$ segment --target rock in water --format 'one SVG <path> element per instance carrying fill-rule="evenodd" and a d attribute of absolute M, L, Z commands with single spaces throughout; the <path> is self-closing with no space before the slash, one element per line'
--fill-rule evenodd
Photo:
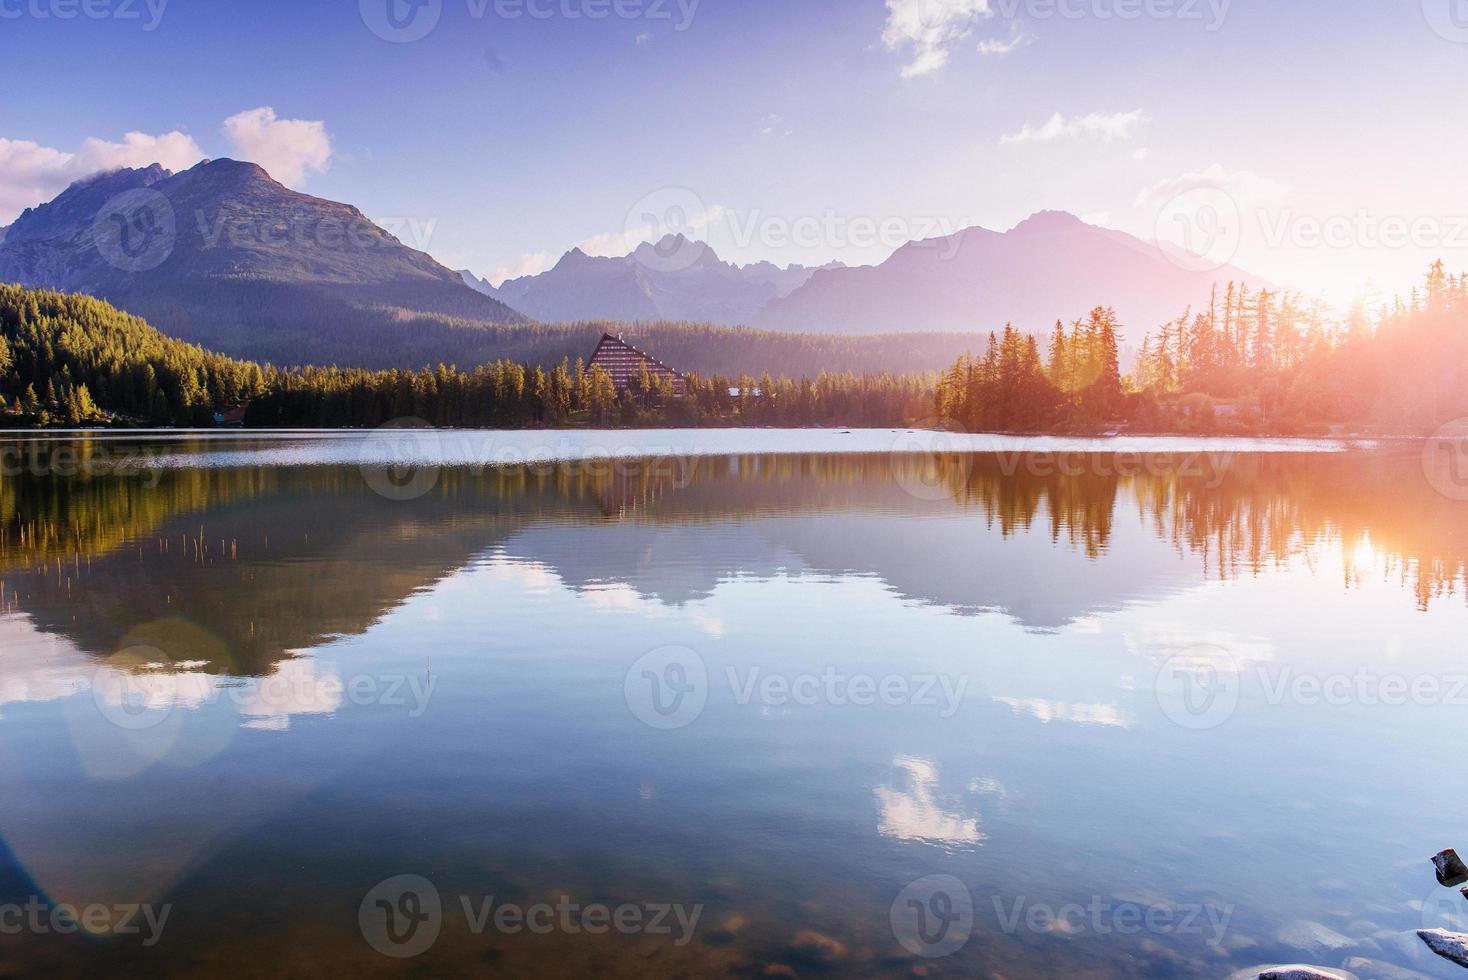
<path fill-rule="evenodd" d="M 1261 972 L 1258 976 L 1258 980 L 1345 980 L 1340 974 L 1325 972 L 1310 966 L 1300 965 L 1288 965 L 1272 968 Z"/>
<path fill-rule="evenodd" d="M 1311 959 L 1324 958 L 1329 954 L 1355 945 L 1355 941 L 1320 923 L 1299 921 L 1280 929 L 1276 934 L 1276 938 L 1279 942 L 1302 952 Z"/>
<path fill-rule="evenodd" d="M 1468 935 L 1455 933 L 1440 929 L 1418 930 L 1417 934 L 1432 952 L 1464 968 L 1468 968 Z"/>
<path fill-rule="evenodd" d="M 1348 957 L 1342 963 L 1342 967 L 1374 980 L 1432 980 L 1427 974 L 1381 961 L 1360 957 Z"/>
<path fill-rule="evenodd" d="M 1439 853 L 1432 858 L 1438 881 L 1443 887 L 1454 887 L 1468 882 L 1468 868 L 1454 850 L 1450 848 Z"/>
<path fill-rule="evenodd" d="M 792 952 L 801 959 L 823 965 L 831 965 L 845 957 L 847 951 L 845 945 L 833 938 L 816 932 L 807 930 L 798 933 L 792 945 Z"/>

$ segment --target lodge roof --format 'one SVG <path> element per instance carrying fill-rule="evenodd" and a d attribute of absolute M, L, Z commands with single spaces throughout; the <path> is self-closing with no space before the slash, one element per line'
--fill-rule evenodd
<path fill-rule="evenodd" d="M 605 333 L 592 357 L 591 365 L 596 365 L 597 360 L 605 354 L 628 352 L 647 363 L 650 370 L 660 371 L 679 379 L 685 377 L 682 373 L 670 367 L 655 357 L 626 342 L 621 336 Z"/>

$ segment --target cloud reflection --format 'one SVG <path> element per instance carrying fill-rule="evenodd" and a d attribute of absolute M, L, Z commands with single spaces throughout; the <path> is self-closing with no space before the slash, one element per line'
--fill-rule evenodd
<path fill-rule="evenodd" d="M 905 774 L 906 788 L 878 787 L 875 791 L 880 810 L 878 832 L 884 836 L 902 840 L 956 844 L 977 844 L 986 838 L 980 830 L 977 817 L 965 815 L 961 810 L 945 808 L 937 798 L 939 776 L 935 763 L 918 757 L 900 756 L 893 760 L 893 765 Z"/>
<path fill-rule="evenodd" d="M 1130 727 L 1131 719 L 1119 707 L 1109 704 L 1070 703 L 1042 698 L 1019 699 L 1006 697 L 994 697 L 994 701 L 1008 706 L 1017 713 L 1028 715 L 1046 724 L 1056 721 L 1078 724 L 1125 728 Z"/>

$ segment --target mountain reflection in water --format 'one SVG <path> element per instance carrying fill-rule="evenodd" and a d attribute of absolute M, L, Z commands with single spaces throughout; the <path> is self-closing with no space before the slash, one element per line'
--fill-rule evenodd
<path fill-rule="evenodd" d="M 1425 483 L 1410 452 L 1361 454 L 1232 456 L 1221 462 L 1179 453 L 1123 476 L 1087 471 L 1063 476 L 1056 465 L 987 456 L 755 456 L 634 463 L 566 464 L 539 476 L 523 466 L 444 474 L 422 499 L 395 502 L 375 495 L 355 468 L 168 470 L 133 476 L 62 481 L 21 477 L 0 483 L 0 573 L 5 579 L 4 607 L 100 656 L 144 623 L 185 615 L 220 639 L 221 650 L 167 650 L 174 661 L 206 661 L 213 672 L 259 675 L 283 658 L 335 635 L 361 633 L 404 600 L 474 562 L 497 558 L 543 569 L 574 590 L 624 585 L 645 599 L 675 605 L 706 597 L 723 581 L 742 576 L 869 574 L 903 597 L 965 613 L 999 611 L 1034 629 L 1056 629 L 1098 612 L 1211 578 L 1251 576 L 1330 549 L 1344 556 L 1346 588 L 1363 574 L 1396 575 L 1419 609 L 1455 593 L 1468 558 L 1468 514 Z"/>

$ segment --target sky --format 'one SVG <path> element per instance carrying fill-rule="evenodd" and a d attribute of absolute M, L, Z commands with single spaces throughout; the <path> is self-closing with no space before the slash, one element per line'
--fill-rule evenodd
<path fill-rule="evenodd" d="M 0 225 L 91 171 L 154 162 L 179 170 L 206 156 L 253 159 L 293 188 L 356 205 L 409 244 L 494 280 L 545 270 L 573 245 L 595 254 L 624 254 L 640 240 L 676 230 L 710 241 L 725 260 L 878 263 L 902 243 L 978 225 L 1003 231 L 1040 209 L 1068 210 L 1095 224 L 1187 245 L 1213 265 L 1229 261 L 1276 283 L 1343 304 L 1411 289 L 1435 257 L 1468 271 L 1468 127 L 1462 124 L 1468 81 L 1468 0 L 591 0 L 0 0 Z"/>

